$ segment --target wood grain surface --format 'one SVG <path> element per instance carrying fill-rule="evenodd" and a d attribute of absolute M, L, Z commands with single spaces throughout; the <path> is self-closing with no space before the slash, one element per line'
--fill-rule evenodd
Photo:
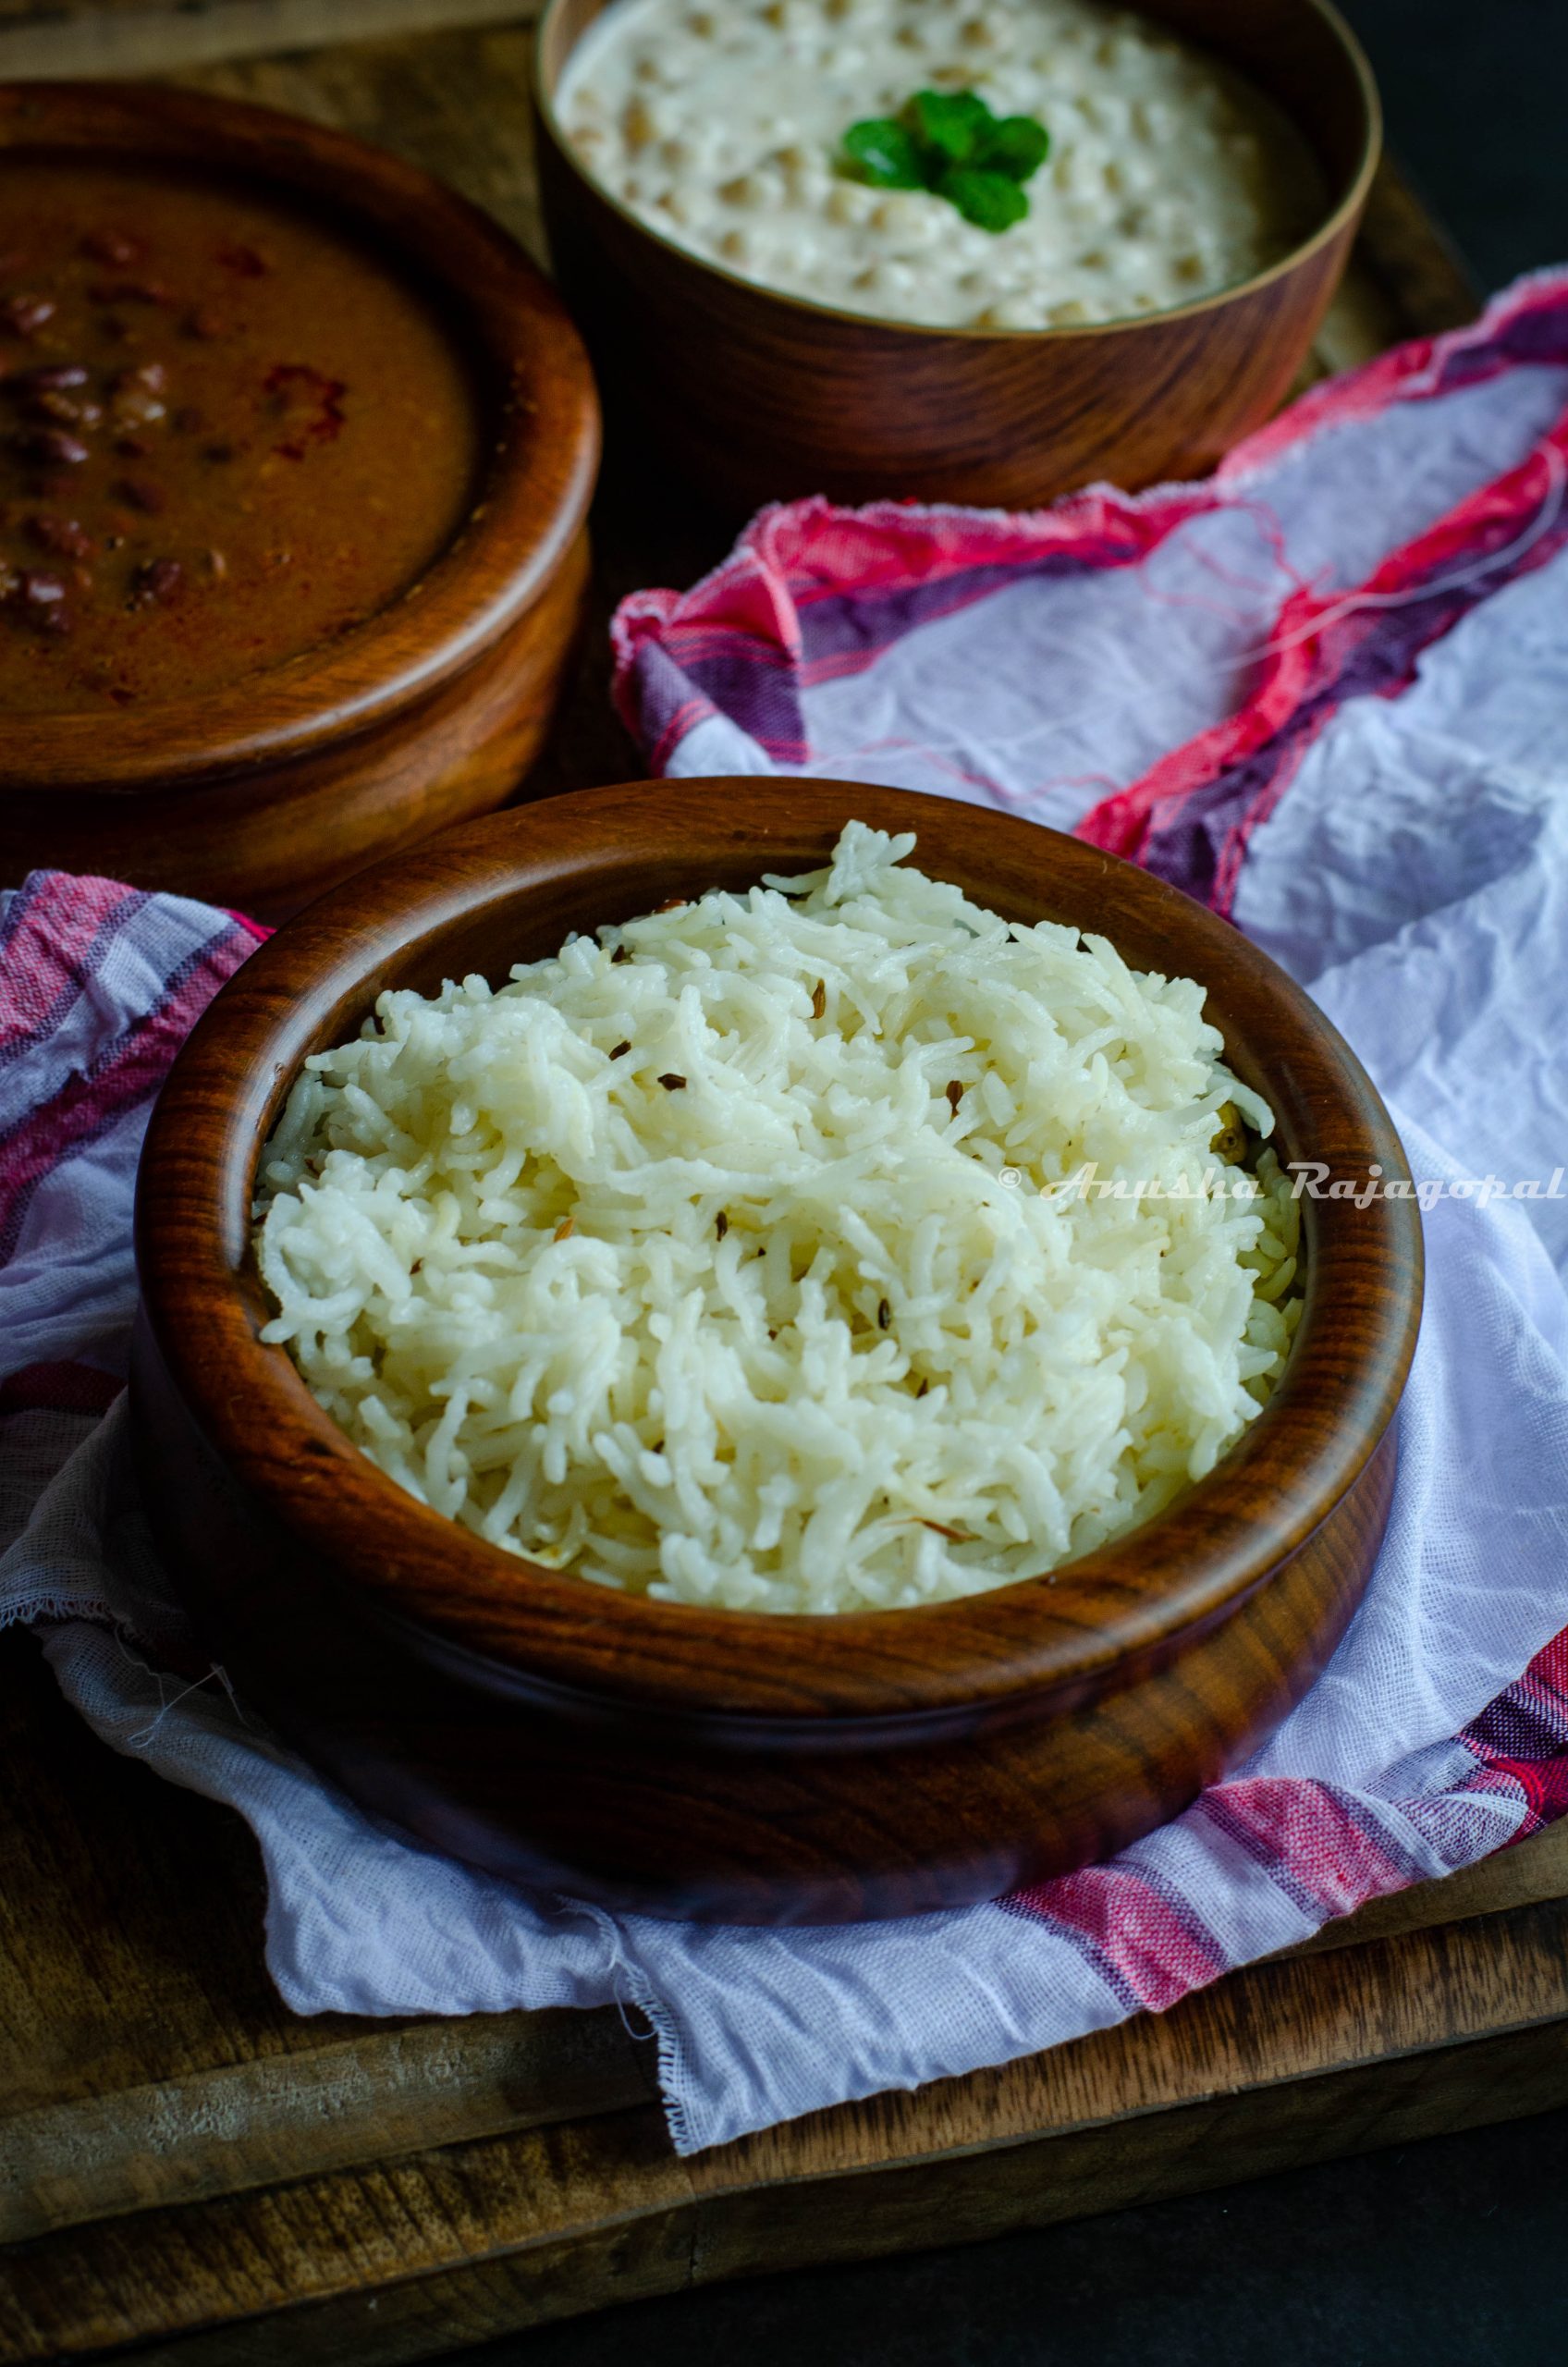
<path fill-rule="evenodd" d="M 526 19 L 534 12 L 516 0 L 0 0 L 0 79 L 158 74 L 235 59 L 427 31 L 437 23 L 449 30 Z"/>
<path fill-rule="evenodd" d="M 973 2238 L 1537 2110 L 1568 2101 L 1568 1851 L 1561 1827 L 1465 1874 L 1382 1901 L 1332 1930 L 1337 1945 L 1256 1966 L 1174 2007 L 1002 2069 L 838 2109 L 680 2163 L 646 2096 L 650 2048 L 609 2014 L 387 2026 L 290 2022 L 259 1973 L 261 1884 L 254 1848 L 236 1821 L 111 1759 L 64 1710 L 29 1638 L 0 1647 L 0 1671 L 37 1813 L 6 1807 L 0 1838 L 7 1922 L 0 1968 L 14 2054 L 31 2064 L 44 2029 L 57 2034 L 55 2082 L 101 2104 L 91 2142 L 39 2153 L 52 2188 L 26 2198 L 34 2237 L 0 2251 L 0 2359 L 101 2358 L 134 2339 L 156 2361 L 271 2364 L 283 2336 L 298 2362 L 413 2361 L 519 2325 L 721 2277 Z M 482 2066 L 509 2028 L 520 2066 L 555 2050 L 562 2025 L 588 2028 L 571 2092 L 521 2077 L 506 2134 L 482 2077 L 472 2077 L 472 2119 L 449 2108 L 411 2145 L 398 2096 L 467 2057 Z M 201 2199 L 152 2190 L 100 2208 L 75 2180 L 135 2182 L 144 2167 L 141 2105 L 117 2124 L 114 2105 L 143 2068 L 158 2072 L 171 2176 L 187 2149 L 205 2163 Z M 408 2076 L 387 2078 L 389 2137 L 361 2119 L 355 2146 L 319 2107 L 320 2067 L 357 2042 L 387 2048 Z M 257 2063 L 277 2070 L 269 2158 L 214 2141 L 214 2111 L 250 2091 Z M 9 2157 L 16 2120 L 0 2118 L 0 2154 Z M 61 1894 L 81 1902 L 62 1924 Z"/>
<path fill-rule="evenodd" d="M 1374 1903 L 1287 1959 L 1232 1977 L 1174 2009 L 1002 2070 L 839 2110 L 680 2165 L 648 2105 L 650 2050 L 614 2014 L 387 2023 L 289 2016 L 262 1968 L 262 1866 L 239 1820 L 107 1753 L 64 1707 L 33 1641 L 0 1640 L 0 2162 L 24 2116 L 34 2174 L 4 2190 L 12 2240 L 0 2254 L 0 2359 L 105 2358 L 130 2346 L 157 2367 L 366 2367 L 417 2359 L 555 2317 L 748 2272 L 973 2238 L 1529 2113 L 1568 2102 L 1568 1824 L 1458 1875 Z M 343 125 L 443 174 L 539 249 L 528 129 L 530 10 L 503 24 L 408 35 L 325 46 L 360 0 L 123 0 L 111 11 L 62 0 L 3 0 L 0 73 L 185 69 L 190 81 Z M 603 623 L 617 595 L 640 584 L 689 583 L 727 547 L 728 530 L 670 501 L 661 484 L 612 472 L 595 510 L 595 625 L 535 782 L 556 789 L 624 776 L 632 752 L 608 705 Z M 1311 373 L 1351 366 L 1399 337 L 1445 329 L 1470 316 L 1475 299 L 1439 234 L 1385 164 L 1349 271 L 1315 345 Z M 319 2103 L 386 2046 L 388 2109 L 425 2090 L 444 2102 L 426 2140 L 402 2117 L 381 2143 L 373 2111 L 345 2122 Z M 496 2122 L 492 2049 L 498 2032 L 516 2034 L 519 2128 Z M 588 2073 L 541 2123 L 539 2082 L 563 2045 L 582 2049 Z M 288 54 L 243 55 L 272 16 Z M 65 44 L 119 36 L 142 43 L 110 58 Z M 230 2111 L 232 2079 L 264 2105 Z"/>

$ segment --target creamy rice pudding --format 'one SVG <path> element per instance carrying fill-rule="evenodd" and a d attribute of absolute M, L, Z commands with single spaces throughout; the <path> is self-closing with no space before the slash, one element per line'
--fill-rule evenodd
<path fill-rule="evenodd" d="M 1328 210 L 1324 179 L 1305 140 L 1275 104 L 1230 67 L 1148 18 L 1077 0 L 616 0 L 576 47 L 557 96 L 558 117 L 582 166 L 653 229 L 700 256 L 768 288 L 856 313 L 929 325 L 1028 329 L 1114 320 L 1176 307 L 1254 276 L 1299 245 Z M 873 186 L 844 135 L 870 119 L 904 120 L 919 93 L 974 93 L 1000 118 L 1031 118 L 1049 135 L 1047 155 L 1022 184 L 1028 208 L 1005 229 L 983 227 L 934 188 Z"/>

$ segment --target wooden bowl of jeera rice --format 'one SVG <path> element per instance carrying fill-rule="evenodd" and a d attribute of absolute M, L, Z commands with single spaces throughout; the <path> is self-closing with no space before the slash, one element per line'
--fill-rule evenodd
<path fill-rule="evenodd" d="M 1166 884 L 1075 840 L 993 812 L 859 784 L 731 779 L 595 790 L 467 826 L 364 874 L 286 926 L 223 989 L 177 1060 L 146 1137 L 136 1223 L 144 1312 L 133 1356 L 132 1451 L 153 1530 L 203 1637 L 243 1695 L 326 1776 L 419 1841 L 517 1879 L 661 1916 L 784 1923 L 894 1916 L 971 1902 L 1093 1861 L 1170 1816 L 1260 1740 L 1326 1662 L 1370 1573 L 1390 1502 L 1396 1408 L 1419 1322 L 1422 1238 L 1413 1200 L 1329 1197 L 1326 1182 L 1405 1173 L 1398 1138 L 1356 1060 L 1304 994 L 1239 934 Z M 1317 1197 L 1285 1176 L 1312 1160 Z"/>
<path fill-rule="evenodd" d="M 105 874 L 276 916 L 378 856 L 513 794 L 545 731 L 585 604 L 585 515 L 599 450 L 597 399 L 581 341 L 549 283 L 499 226 L 427 176 L 365 144 L 281 114 L 181 92 L 85 83 L 0 87 L 0 705 L 6 716 L 0 878 L 43 865 Z"/>
<path fill-rule="evenodd" d="M 1367 62 L 1328 0 L 1151 0 L 1139 13 L 1064 0 L 550 0 L 540 27 L 536 81 L 542 189 L 556 273 L 594 352 L 616 441 L 642 442 L 729 509 L 808 494 L 1026 507 L 1097 479 L 1130 487 L 1199 474 L 1279 406 L 1298 375 L 1348 258 L 1379 152 L 1380 110 Z"/>

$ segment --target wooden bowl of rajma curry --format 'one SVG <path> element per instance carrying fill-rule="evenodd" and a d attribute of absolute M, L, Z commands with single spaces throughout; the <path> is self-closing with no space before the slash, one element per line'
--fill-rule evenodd
<path fill-rule="evenodd" d="M 597 399 L 581 341 L 548 282 L 500 227 L 435 181 L 378 150 L 274 112 L 175 92 L 84 84 L 0 87 L 0 702 L 7 730 L 0 808 L 0 878 L 43 865 L 97 871 L 268 914 L 289 910 L 376 856 L 502 803 L 515 790 L 544 737 L 582 611 L 588 572 L 583 523 L 599 453 Z"/>

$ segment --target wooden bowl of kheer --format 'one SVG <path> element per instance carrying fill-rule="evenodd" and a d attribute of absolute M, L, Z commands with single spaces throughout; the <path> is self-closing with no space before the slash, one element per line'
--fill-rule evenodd
<path fill-rule="evenodd" d="M 0 815 L 0 877 L 50 865 L 200 896 L 269 916 L 292 908 L 369 860 L 512 795 L 546 729 L 586 596 L 584 520 L 597 461 L 598 406 L 584 350 L 554 289 L 501 227 L 425 175 L 361 142 L 274 112 L 178 92 L 82 83 L 0 89 L 0 702 L 7 717 Z"/>
<path fill-rule="evenodd" d="M 808 493 L 1027 507 L 1096 479 L 1132 487 L 1198 474 L 1277 408 L 1297 376 L 1344 267 L 1379 152 L 1379 104 L 1366 57 L 1329 0 L 1153 0 L 1137 15 L 1074 0 L 750 0 L 704 8 L 680 0 L 551 0 L 540 26 L 536 82 L 542 187 L 557 276 L 587 337 L 620 437 L 671 462 L 729 510 Z M 1023 174 L 1023 217 L 997 177 L 996 160 Z M 884 143 L 851 155 L 844 135 L 881 124 Z M 949 169 L 941 159 L 968 141 L 972 161 Z M 961 117 L 983 101 L 974 141 Z"/>
<path fill-rule="evenodd" d="M 1304 993 L 1231 927 L 1160 881 L 1075 840 L 991 811 L 864 785 L 734 779 L 606 788 L 493 816 L 372 870 L 286 926 L 220 993 L 175 1063 L 146 1136 L 136 1219 L 143 1315 L 132 1367 L 133 1451 L 154 1537 L 209 1645 L 243 1697 L 332 1781 L 423 1843 L 549 1890 L 658 1914 L 760 1922 L 841 1920 L 961 1906 L 1087 1863 L 1175 1813 L 1258 1742 L 1325 1664 L 1370 1576 L 1391 1501 L 1398 1404 L 1420 1317 L 1422 1237 L 1413 1198 L 1364 1193 L 1367 1172 L 1409 1181 L 1390 1120 L 1354 1056 Z M 991 915 L 959 1019 L 1008 962 L 1085 958 L 1045 922 L 1104 933 L 1096 997 L 1149 970 L 1161 1026 L 1193 981 L 1233 1081 L 1268 1099 L 1281 1161 L 1310 1160 L 1324 1189 L 1303 1203 L 1300 1320 L 1268 1400 L 1208 1471 L 1126 1533 L 1014 1579 L 1050 1514 L 1051 1484 L 1031 1497 L 1030 1426 L 1045 1399 L 1099 1411 L 1119 1441 L 1121 1374 L 1032 1288 L 1016 1298 L 1001 1354 L 1035 1359 L 984 1439 L 1010 1523 L 994 1559 L 931 1497 L 842 1512 L 866 1466 L 853 1442 L 870 1401 L 940 1466 L 975 1415 L 962 1384 L 1004 1243 L 1048 1238 L 1072 1215 L 1049 1194 L 1024 1206 L 1020 1122 L 1051 1122 L 1088 1073 L 1077 1061 L 1008 1119 L 999 1057 L 933 1041 L 887 961 L 856 974 L 895 1000 L 872 1024 L 835 957 L 832 915 L 749 901 L 763 876 L 815 872 L 851 824 L 915 835 L 920 912 L 953 914 L 955 888 Z M 341 1227 L 327 1206 L 355 1160 L 305 1146 L 283 1211 L 292 1224 L 321 1206 L 329 1263 L 371 1223 L 398 1280 L 386 1331 L 318 1346 L 377 1427 L 352 1435 L 325 1407 L 322 1362 L 279 1343 L 257 1187 L 273 1188 L 279 1117 L 310 1055 L 349 1044 L 372 1061 L 386 995 L 414 995 L 429 1076 L 451 1114 L 435 1131 L 404 1105 L 383 1180 Z M 432 1473 L 515 1420 L 525 1456 L 584 1418 L 576 1453 L 614 1548 L 643 1553 L 642 1588 L 513 1534 L 508 1551 L 437 1502 Z M 869 1175 L 853 1143 L 808 1211 L 813 1241 L 839 1244 L 845 1319 L 824 1326 L 816 1251 L 790 1249 L 777 1192 L 817 1123 L 855 1125 L 875 1071 L 913 1111 L 921 1153 Z M 679 1392 L 704 1397 L 717 1422 L 714 1487 L 756 1482 L 725 1575 L 666 1551 L 679 1509 L 670 1493 Z M 533 1234 L 534 1316 L 502 1299 L 508 1254 L 460 1178 L 509 1191 L 560 1121 L 577 1182 Z M 374 1458 L 422 1331 L 410 1310 L 445 1260 L 443 1342 L 423 1423 L 423 1502 Z M 773 1505 L 819 1530 L 816 1612 L 767 1607 L 741 1564 L 787 1564 Z M 674 1276 L 653 1330 L 607 1294 L 646 1185 L 675 1173 L 680 1207 L 643 1227 L 627 1256 Z M 785 1036 L 836 1080 L 802 1137 L 778 1134 L 767 1082 Z M 588 1111 L 659 1129 L 660 1153 L 593 1182 L 570 1145 Z M 1168 1215 L 1110 1198 L 1098 1240 L 1144 1224 L 1149 1289 L 1185 1289 Z M 861 1549 L 935 1581 L 921 1598 L 832 1593 Z M 487 991 L 566 947 L 544 986 L 592 999 L 592 1021 Z M 942 1207 L 978 1210 L 977 1256 L 943 1282 Z M 650 1035 L 669 960 L 688 996 L 735 995 L 709 1034 L 677 995 Z M 768 977 L 753 959 L 776 928 L 802 931 L 799 975 Z M 456 1179 L 423 1208 L 406 1124 Z M 438 1032 L 505 1017 L 506 1041 L 460 1049 Z M 491 1319 L 506 1369 L 479 1370 L 472 1343 Z M 497 1092 L 520 1113 L 509 1149 L 489 1133 Z M 675 1354 L 704 1272 L 707 1329 Z M 542 1085 L 552 1044 L 570 1068 L 558 1105 Z M 939 1003 L 968 957 L 954 940 L 933 987 Z M 399 1095 L 423 1056 L 393 1049 Z M 1205 1283 L 1191 1303 L 1207 1326 L 1222 1293 Z M 679 1485 L 704 1486 L 700 1439 Z M 880 1272 L 876 1233 L 905 1245 Z M 833 1371 L 860 1377 L 838 1411 Z"/>

